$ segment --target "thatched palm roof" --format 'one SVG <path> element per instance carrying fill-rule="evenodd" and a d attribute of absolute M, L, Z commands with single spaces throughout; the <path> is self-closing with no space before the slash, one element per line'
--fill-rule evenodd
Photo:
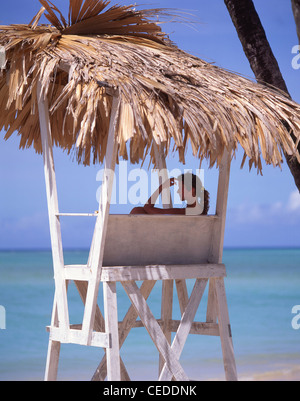
<path fill-rule="evenodd" d="M 44 95 L 48 97 L 51 116 L 53 143 L 69 151 L 76 151 L 77 161 L 87 164 L 104 160 L 113 93 L 119 92 L 119 107 L 116 133 L 119 144 L 119 156 L 130 158 L 131 162 L 138 162 L 150 151 L 154 162 L 153 143 L 164 145 L 166 154 L 172 146 L 179 152 L 180 160 L 184 161 L 185 150 L 190 142 L 194 153 L 201 159 L 208 158 L 211 165 L 219 161 L 225 148 L 235 151 L 240 143 L 251 165 L 261 168 L 261 154 L 267 164 L 280 165 L 283 151 L 290 155 L 295 154 L 296 147 L 286 127 L 292 129 L 296 138 L 300 139 L 300 106 L 276 90 L 253 82 L 188 54 L 177 48 L 162 31 L 155 18 L 162 10 L 149 10 L 137 11 L 131 6 L 116 6 L 108 8 L 109 0 L 71 0 L 68 22 L 49 0 L 39 0 L 44 7 L 29 25 L 0 26 L 0 45 L 5 47 L 7 63 L 0 75 L 0 129 L 5 128 L 8 139 L 15 130 L 21 135 L 20 148 L 33 146 L 37 152 L 41 152 L 36 90 L 37 82 L 41 81 Z M 39 20 L 46 8 L 45 14 L 51 25 L 38 25 Z M 130 155 L 128 155 L 126 143 L 130 140 Z"/>

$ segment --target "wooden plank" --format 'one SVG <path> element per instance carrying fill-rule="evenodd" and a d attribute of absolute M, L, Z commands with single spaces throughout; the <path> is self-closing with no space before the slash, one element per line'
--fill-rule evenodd
<path fill-rule="evenodd" d="M 105 318 L 105 327 L 106 333 L 109 333 L 111 337 L 111 347 L 107 349 L 106 353 L 107 363 L 107 373 L 108 381 L 120 381 L 121 379 L 120 361 L 119 344 L 118 321 L 117 304 L 116 283 L 105 282 L 103 285 L 103 290 Z"/>
<path fill-rule="evenodd" d="M 103 316 L 98 305 L 96 305 L 96 310 L 94 324 L 94 328 L 93 326 L 94 331 L 103 332 L 105 331 L 105 324 Z M 82 301 L 85 306 L 88 286 L 88 283 L 80 280 L 81 281 L 74 281 Z M 81 325 L 81 330 L 82 328 L 82 323 Z"/>
<path fill-rule="evenodd" d="M 69 318 L 67 296 L 65 281 L 63 277 L 64 261 L 59 217 L 55 215 L 59 213 L 57 190 L 54 163 L 52 145 L 51 130 L 49 114 L 48 100 L 43 97 L 40 81 L 37 85 L 37 93 L 39 116 L 40 129 L 43 153 L 45 179 L 46 187 L 48 210 L 50 230 L 52 252 L 57 306 L 60 326 L 66 334 L 69 327 Z"/>
<path fill-rule="evenodd" d="M 229 186 L 230 177 L 231 157 L 229 153 L 225 150 L 219 170 L 219 176 L 216 209 L 216 215 L 220 218 L 215 221 L 212 235 L 209 259 L 209 262 L 214 263 L 222 263 L 223 255 L 223 250 L 225 227 L 227 206 Z M 207 308 L 207 322 L 216 322 L 217 309 L 215 291 L 215 281 L 210 279 Z"/>
<path fill-rule="evenodd" d="M 101 273 L 101 281 L 127 281 L 154 280 L 187 279 L 201 278 L 220 277 L 226 277 L 226 270 L 224 264 L 204 264 L 202 265 L 172 265 L 168 266 L 164 265 L 146 266 L 127 266 L 103 267 Z"/>
<path fill-rule="evenodd" d="M 227 206 L 229 186 L 230 176 L 231 158 L 230 154 L 226 151 L 224 151 L 223 159 L 219 168 L 219 173 L 218 188 L 216 208 L 216 216 L 218 216 L 214 223 L 213 232 L 211 242 L 211 246 L 209 258 L 209 262 L 214 263 L 222 263 L 223 251 L 224 237 L 226 217 Z"/>
<path fill-rule="evenodd" d="M 125 316 L 123 320 L 119 325 L 119 344 L 120 348 L 121 348 L 127 337 L 130 331 L 135 325 L 136 320 L 138 315 L 133 305 L 131 305 Z M 106 354 L 102 359 L 93 376 L 92 381 L 105 380 L 107 373 Z M 147 300 L 156 282 L 154 281 L 144 281 L 141 286 L 140 291 L 143 297 Z M 122 365 L 122 359 L 121 362 Z"/>
<path fill-rule="evenodd" d="M 88 281 L 92 278 L 92 274 L 91 269 L 84 265 L 69 265 L 65 266 L 63 274 L 64 274 L 64 278 L 68 280 L 81 281 Z"/>
<path fill-rule="evenodd" d="M 153 143 L 154 150 L 155 156 L 158 172 L 159 178 L 163 179 L 162 180 L 161 184 L 162 183 L 166 181 L 170 178 L 168 173 L 165 156 L 164 155 L 163 147 L 160 145 L 155 144 L 157 143 Z M 172 208 L 173 204 L 171 196 L 171 192 L 170 187 L 166 187 L 163 191 L 161 195 L 161 199 L 163 206 L 164 209 Z"/>
<path fill-rule="evenodd" d="M 193 216 L 171 215 L 110 215 L 108 226 L 104 253 L 103 266 L 142 265 L 168 264 L 173 265 L 185 265 L 207 263 L 209 259 L 212 233 L 213 233 L 214 224 L 218 218 L 217 216 Z M 115 245 L 117 241 L 118 247 L 117 253 Z M 147 246 L 144 245 L 147 238 Z M 134 249 L 132 246 L 133 242 L 135 245 Z"/>
<path fill-rule="evenodd" d="M 104 319 L 98 305 L 96 307 L 95 321 L 94 324 L 94 330 L 100 332 L 104 332 L 105 330 L 105 324 Z M 88 285 L 87 282 L 81 281 L 76 281 L 75 284 L 79 292 L 81 298 L 84 304 L 85 304 L 86 300 L 87 289 Z M 130 379 L 128 373 L 124 364 L 121 358 L 120 357 L 121 368 L 122 380 L 129 381 Z M 99 376 L 96 380 L 105 380 L 107 371 L 106 368 L 106 349 L 104 349 L 105 353 L 104 359 L 105 363 L 105 375 L 103 379 Z M 82 324 L 80 324 L 77 328 L 81 330 L 82 330 Z M 71 328 L 75 328 L 75 325 L 72 325 Z"/>
<path fill-rule="evenodd" d="M 179 359 L 181 354 L 189 333 L 201 300 L 207 284 L 208 279 L 197 279 L 194 286 L 189 302 L 183 315 L 177 332 L 172 344 L 171 348 L 179 361 Z M 162 370 L 161 374 L 159 378 L 160 381 L 167 381 L 171 380 L 173 374 L 169 367 L 165 364 Z"/>
<path fill-rule="evenodd" d="M 97 217 L 98 215 L 98 213 L 57 213 L 56 216 L 74 217 Z"/>
<path fill-rule="evenodd" d="M 218 319 L 220 334 L 223 356 L 225 375 L 227 381 L 237 381 L 237 371 L 232 340 L 228 309 L 226 296 L 224 283 L 224 279 L 216 279 L 216 291 L 217 299 L 218 315 Z"/>
<path fill-rule="evenodd" d="M 100 279 L 100 275 L 103 259 L 103 254 L 107 228 L 107 224 L 111 198 L 114 176 L 115 165 L 117 157 L 118 144 L 115 138 L 115 126 L 118 113 L 119 103 L 119 98 L 114 96 L 112 107 L 111 116 L 106 153 L 105 160 L 105 165 L 104 180 L 102 185 L 99 206 L 99 211 L 96 222 L 89 260 L 92 273 L 92 277 L 89 281 L 89 283 L 83 321 L 83 330 L 86 340 L 86 346 L 90 343 L 92 334 Z"/>
<path fill-rule="evenodd" d="M 188 298 L 189 300 L 188 293 L 186 283 L 187 282 L 183 279 L 177 279 L 175 280 L 177 292 L 181 315 L 182 316 L 185 310 L 188 303 Z"/>
<path fill-rule="evenodd" d="M 82 334 L 82 330 L 73 329 L 69 329 L 67 337 L 62 335 L 64 334 L 60 328 L 54 327 L 50 327 L 50 340 L 53 341 L 68 344 L 82 344 L 84 340 Z M 110 343 L 110 337 L 107 333 L 103 332 L 93 332 L 91 341 L 90 346 L 95 347 L 109 348 L 111 344 Z"/>
<path fill-rule="evenodd" d="M 50 339 L 49 341 L 47 355 L 47 359 L 45 375 L 44 381 L 56 381 L 57 379 L 58 366 L 60 353 L 61 345 L 60 341 L 55 341 Z"/>
<path fill-rule="evenodd" d="M 219 328 L 218 324 L 214 323 L 198 322 L 193 322 L 191 326 L 191 328 L 189 334 L 194 335 L 202 335 L 215 336 L 219 336 Z M 180 321 L 172 320 L 170 323 L 170 330 L 173 332 L 177 332 L 180 324 Z"/>
<path fill-rule="evenodd" d="M 219 336 L 219 326 L 217 323 L 197 322 L 193 322 L 191 326 L 191 328 L 189 334 L 194 335 L 202 335 L 215 336 Z M 169 330 L 172 332 L 176 333 L 178 330 L 179 326 L 181 322 L 180 320 L 172 320 L 170 321 L 169 322 Z M 142 321 L 138 320 L 134 323 L 133 328 L 139 328 L 144 327 Z M 162 327 L 163 323 L 161 319 L 157 319 L 158 324 Z"/>
<path fill-rule="evenodd" d="M 174 280 L 164 280 L 162 283 L 162 294 L 161 311 L 162 329 L 163 333 L 169 344 L 171 344 L 171 340 L 172 334 L 171 330 L 169 328 L 169 323 L 172 319 L 173 299 L 173 288 Z M 159 375 L 164 365 L 164 360 L 160 354 L 159 359 Z"/>
<path fill-rule="evenodd" d="M 208 299 L 207 306 L 206 321 L 209 323 L 216 323 L 217 321 L 217 311 L 215 283 L 215 279 L 211 278 L 209 281 L 209 286 Z"/>
<path fill-rule="evenodd" d="M 46 381 L 56 381 L 57 379 L 58 367 L 59 361 L 60 349 L 61 347 L 60 342 L 52 341 L 50 338 L 49 341 L 47 355 L 46 367 L 44 379 Z M 52 327 L 58 327 L 58 315 L 57 311 L 56 292 L 55 292 L 52 311 L 51 324 Z"/>
<path fill-rule="evenodd" d="M 161 316 L 163 324 L 162 330 L 169 344 L 171 344 L 171 340 L 172 332 L 168 329 L 169 322 L 172 318 L 173 296 L 173 280 L 165 280 L 162 284 L 162 295 L 161 312 Z M 164 157 L 163 147 L 154 143 L 154 151 L 158 173 L 159 181 L 160 179 L 159 185 L 165 182 L 170 178 L 168 173 L 165 156 Z M 161 194 L 161 201 L 164 209 L 173 208 L 170 186 L 166 188 L 164 188 Z M 164 360 L 159 353 L 159 375 L 164 365 Z"/>
<path fill-rule="evenodd" d="M 173 352 L 160 327 L 147 304 L 144 298 L 141 294 L 135 282 L 131 281 L 132 282 L 121 282 L 126 292 L 137 312 L 140 318 L 158 350 L 162 355 L 165 360 L 167 366 L 174 376 L 178 381 L 187 381 L 189 380 L 177 359 Z"/>

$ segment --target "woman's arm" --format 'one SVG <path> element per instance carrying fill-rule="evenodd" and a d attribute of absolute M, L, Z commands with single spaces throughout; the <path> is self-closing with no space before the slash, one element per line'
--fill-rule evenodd
<path fill-rule="evenodd" d="M 146 204 L 143 208 L 146 214 L 150 214 L 152 215 L 157 214 L 164 215 L 169 214 L 180 215 L 184 215 L 185 213 L 185 209 L 183 208 L 169 208 L 165 209 L 157 208 L 150 204 Z"/>
<path fill-rule="evenodd" d="M 184 209 L 175 208 L 163 209 L 158 208 L 154 207 L 155 204 L 159 196 L 163 190 L 174 185 L 176 179 L 172 178 L 171 179 L 166 181 L 158 187 L 158 188 L 151 196 L 143 207 L 134 208 L 131 212 L 131 214 L 185 214 Z"/>
<path fill-rule="evenodd" d="M 145 206 L 147 205 L 151 205 L 154 206 L 159 196 L 163 190 L 174 185 L 175 181 L 174 178 L 170 178 L 170 179 L 165 181 L 164 183 L 159 186 L 157 190 L 153 193 L 146 203 Z"/>

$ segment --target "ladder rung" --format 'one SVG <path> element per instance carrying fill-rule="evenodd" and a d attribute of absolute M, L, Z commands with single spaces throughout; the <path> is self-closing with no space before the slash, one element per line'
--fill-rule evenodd
<path fill-rule="evenodd" d="M 47 326 L 46 329 L 50 334 L 50 339 L 53 341 L 57 341 L 63 343 L 69 343 L 87 345 L 84 340 L 85 336 L 83 336 L 81 329 L 82 325 L 71 325 L 70 329 L 66 331 L 62 331 L 59 327 L 55 327 Z M 91 342 L 89 345 L 94 347 L 109 348 L 111 347 L 111 335 L 104 332 L 97 332 L 93 331 L 92 336 Z"/>
<path fill-rule="evenodd" d="M 91 269 L 86 265 L 66 265 L 64 269 L 64 275 L 65 279 L 70 280 L 88 281 L 91 277 Z"/>
<path fill-rule="evenodd" d="M 94 217 L 98 216 L 98 213 L 57 213 L 55 214 L 58 218 L 59 216 L 76 217 Z"/>

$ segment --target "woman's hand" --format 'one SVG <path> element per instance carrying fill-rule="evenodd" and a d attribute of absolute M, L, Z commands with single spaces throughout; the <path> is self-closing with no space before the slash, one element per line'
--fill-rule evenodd
<path fill-rule="evenodd" d="M 144 205 L 144 208 L 143 208 L 146 214 L 153 214 L 153 212 L 154 206 L 151 204 L 148 203 Z"/>
<path fill-rule="evenodd" d="M 169 188 L 167 187 L 171 187 L 175 185 L 175 178 L 173 177 L 168 180 L 164 181 L 164 183 L 160 185 L 159 190 L 160 188 L 160 192 L 164 189 Z"/>
<path fill-rule="evenodd" d="M 170 177 L 169 184 L 170 187 L 175 185 L 175 179 L 173 176 L 171 179 Z"/>
<path fill-rule="evenodd" d="M 171 178 L 167 180 L 162 184 L 161 184 L 155 192 L 154 192 L 144 206 L 149 205 L 153 207 L 155 204 L 157 199 L 163 190 L 174 185 L 175 183 L 175 178 Z"/>

